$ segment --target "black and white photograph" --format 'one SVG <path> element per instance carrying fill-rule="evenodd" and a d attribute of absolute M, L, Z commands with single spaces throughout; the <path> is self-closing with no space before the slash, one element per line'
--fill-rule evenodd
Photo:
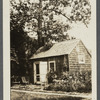
<path fill-rule="evenodd" d="M 10 100 L 96 100 L 96 9 L 96 0 L 39 0 L 8 0 L 8 6 L 9 12 L 5 11 L 5 17 L 8 17 L 9 23 L 8 32 L 4 34 L 7 36 L 9 35 L 9 41 L 7 46 L 9 46 L 9 61 L 8 68 L 9 76 L 8 78 L 9 82 L 5 81 L 5 86 L 8 82 L 10 89 L 9 91 L 10 95 Z M 8 30 L 4 27 L 5 32 Z M 6 16 L 7 12 L 9 16 Z M 7 74 L 5 79 L 6 81 Z M 7 65 L 4 69 L 6 69 Z M 7 95 L 7 90 L 6 93 Z"/>

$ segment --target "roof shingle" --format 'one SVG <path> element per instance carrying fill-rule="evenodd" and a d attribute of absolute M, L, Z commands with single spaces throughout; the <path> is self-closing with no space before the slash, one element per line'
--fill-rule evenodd
<path fill-rule="evenodd" d="M 39 54 L 34 54 L 30 59 L 44 58 L 47 57 L 57 56 L 61 55 L 70 54 L 71 52 L 79 42 L 81 40 L 77 39 L 72 39 L 74 40 L 68 40 L 56 43 L 48 50 L 43 52 L 37 53 Z"/>

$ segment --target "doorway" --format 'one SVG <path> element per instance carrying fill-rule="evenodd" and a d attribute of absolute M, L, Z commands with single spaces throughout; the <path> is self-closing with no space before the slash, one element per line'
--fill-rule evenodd
<path fill-rule="evenodd" d="M 36 64 L 36 81 L 39 82 L 40 80 L 40 69 L 39 64 Z"/>
<path fill-rule="evenodd" d="M 47 71 L 47 62 L 41 62 L 43 61 L 39 62 L 35 62 L 34 65 L 34 83 L 39 84 L 41 84 L 41 82 L 46 82 L 47 81 L 46 77 Z"/>

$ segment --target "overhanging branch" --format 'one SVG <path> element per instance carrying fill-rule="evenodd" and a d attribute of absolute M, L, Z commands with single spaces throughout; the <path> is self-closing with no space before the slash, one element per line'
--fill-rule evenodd
<path fill-rule="evenodd" d="M 50 10 L 62 15 L 63 16 L 69 20 L 71 22 L 72 22 L 70 18 L 61 12 L 54 9 L 48 9 L 46 10 Z"/>

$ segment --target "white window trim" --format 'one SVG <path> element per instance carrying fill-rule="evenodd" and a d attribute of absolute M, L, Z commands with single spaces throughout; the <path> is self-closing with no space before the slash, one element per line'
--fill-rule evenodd
<path fill-rule="evenodd" d="M 37 81 L 36 76 L 36 64 L 39 64 L 39 73 L 40 71 L 40 61 L 36 61 L 35 63 L 34 61 L 34 82 L 37 83 L 41 81 Z"/>
<path fill-rule="evenodd" d="M 78 56 L 78 60 L 79 64 L 85 64 L 85 54 L 79 54 Z M 84 62 L 80 62 L 80 60 L 79 56 L 84 56 Z"/>
<path fill-rule="evenodd" d="M 50 63 L 54 63 L 54 71 L 56 71 L 56 65 L 55 61 L 49 61 L 49 72 L 50 70 Z"/>

